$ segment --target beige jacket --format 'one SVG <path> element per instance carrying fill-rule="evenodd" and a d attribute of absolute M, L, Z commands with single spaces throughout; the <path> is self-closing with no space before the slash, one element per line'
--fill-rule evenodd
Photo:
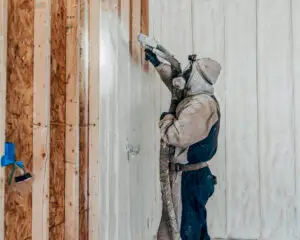
<path fill-rule="evenodd" d="M 181 163 L 187 163 L 187 155 L 188 147 L 206 138 L 208 135 L 212 127 L 218 120 L 218 113 L 217 104 L 211 96 L 214 91 L 206 91 L 192 96 L 188 96 L 180 102 L 176 110 L 176 116 L 170 114 L 165 116 L 159 123 L 161 138 L 165 143 L 176 147 L 175 154 L 173 161 Z M 162 80 L 170 90 L 172 86 L 172 80 L 171 67 L 166 64 L 161 64 L 156 68 Z"/>

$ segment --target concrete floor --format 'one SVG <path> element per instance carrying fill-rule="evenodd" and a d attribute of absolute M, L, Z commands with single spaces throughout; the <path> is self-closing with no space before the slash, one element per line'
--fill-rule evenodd
<path fill-rule="evenodd" d="M 223 239 L 217 238 L 219 239 L 211 239 L 214 240 L 258 240 L 256 239 Z"/>

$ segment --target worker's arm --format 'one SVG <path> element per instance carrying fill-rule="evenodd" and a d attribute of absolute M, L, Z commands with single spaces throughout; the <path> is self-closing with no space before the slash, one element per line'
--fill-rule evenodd
<path fill-rule="evenodd" d="M 202 140 L 207 137 L 213 125 L 217 122 L 218 118 L 217 110 L 214 102 L 210 101 L 209 97 L 204 97 L 200 100 L 183 100 L 187 102 L 180 112 L 178 118 L 171 114 L 165 115 L 159 124 L 160 128 L 161 139 L 167 144 L 172 146 L 185 148 Z"/>
<path fill-rule="evenodd" d="M 164 63 L 161 62 L 157 57 L 155 53 L 148 49 L 145 49 L 145 59 L 146 61 L 150 61 L 157 71 L 160 76 L 161 79 L 169 90 L 172 91 L 172 82 L 173 76 L 174 78 L 176 74 L 172 68 L 171 65 Z"/>
<path fill-rule="evenodd" d="M 159 74 L 161 79 L 169 90 L 170 91 L 172 91 L 172 86 L 173 88 L 172 81 L 172 71 L 171 66 L 165 63 L 162 63 L 156 67 L 156 69 L 158 73 Z"/>

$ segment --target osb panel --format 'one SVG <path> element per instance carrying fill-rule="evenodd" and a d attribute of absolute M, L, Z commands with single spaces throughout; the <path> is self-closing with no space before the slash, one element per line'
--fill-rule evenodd
<path fill-rule="evenodd" d="M 88 101 L 87 97 L 88 93 L 87 74 L 86 76 L 85 61 L 89 60 L 85 58 L 85 53 L 89 50 L 85 48 L 85 36 L 87 29 L 85 24 L 88 20 L 85 15 L 88 10 L 88 4 L 87 0 L 81 0 L 80 11 L 80 37 L 81 41 L 80 50 L 80 147 L 79 160 L 80 162 L 79 175 L 80 173 L 79 186 L 79 237 L 80 240 L 88 240 Z"/>
<path fill-rule="evenodd" d="M 33 0 L 8 0 L 8 38 L 7 61 L 7 104 L 6 127 L 6 135 L 7 141 L 13 142 L 16 146 L 16 155 L 17 159 L 23 160 L 26 168 L 30 171 L 32 170 L 32 142 L 33 132 L 32 128 L 33 122 L 33 52 L 34 30 L 34 17 Z M 31 239 L 31 228 L 32 210 L 31 206 L 32 200 L 32 193 L 22 194 L 10 191 L 7 187 L 5 197 L 5 239 L 13 240 L 26 239 Z M 9 174 L 10 168 L 5 173 Z"/>
<path fill-rule="evenodd" d="M 66 117 L 65 113 L 66 105 L 66 56 L 65 58 L 66 50 L 66 10 L 64 1 L 58 0 L 52 0 L 51 13 L 51 137 L 50 150 L 50 184 L 49 221 L 49 239 L 62 240 L 64 239 L 64 220 L 65 210 L 64 206 L 65 202 L 65 121 Z"/>

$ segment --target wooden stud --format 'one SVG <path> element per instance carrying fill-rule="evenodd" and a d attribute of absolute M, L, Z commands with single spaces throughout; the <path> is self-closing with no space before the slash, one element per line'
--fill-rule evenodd
<path fill-rule="evenodd" d="M 6 71 L 7 37 L 7 0 L 0 0 L 0 157 L 4 154 L 5 131 L 6 109 Z M 5 172 L 2 167 L 0 170 L 0 240 L 4 240 L 4 205 L 5 183 Z"/>
<path fill-rule="evenodd" d="M 64 228 L 65 230 L 65 146 L 66 100 L 66 29 L 66 2 L 61 0 L 51 0 L 51 109 L 50 118 L 51 122 L 50 135 L 50 154 L 49 185 L 50 183 L 49 192 L 49 239 L 53 239 L 57 240 L 64 239 L 65 233 Z"/>
<path fill-rule="evenodd" d="M 129 34 L 130 26 L 130 0 L 121 0 L 120 7 L 121 11 L 120 15 L 121 19 L 121 23 L 125 32 L 126 36 L 126 40 L 129 41 L 130 33 Z"/>
<path fill-rule="evenodd" d="M 187 8 L 186 7 L 188 13 L 191 8 L 193 11 L 192 17 L 193 27 L 192 34 L 186 26 L 190 26 L 190 20 L 188 20 L 181 26 L 180 31 L 183 34 L 178 35 L 179 28 L 178 27 L 177 22 L 174 22 L 171 29 L 175 29 L 177 26 L 178 31 L 173 31 L 173 37 L 176 35 L 180 37 L 178 48 L 181 46 L 186 48 L 178 52 L 181 59 L 187 62 L 187 53 L 191 53 L 193 50 L 199 56 L 208 56 L 221 63 L 222 71 L 215 89 L 216 96 L 219 101 L 222 115 L 221 121 L 220 132 L 218 139 L 218 150 L 211 162 L 211 169 L 218 178 L 218 184 L 215 189 L 215 194 L 216 198 L 212 198 L 208 203 L 208 223 L 211 227 L 211 231 L 214 235 L 215 238 L 223 238 L 227 233 L 227 227 L 226 223 L 227 219 L 227 198 L 226 185 L 227 181 L 226 176 L 226 131 L 225 133 L 226 125 L 226 82 L 224 75 L 226 70 L 225 61 L 225 44 L 224 40 L 225 26 L 226 22 L 224 17 L 225 5 L 225 1 L 209 1 L 201 0 L 191 2 Z M 189 35 L 194 37 L 187 42 L 184 39 Z M 190 46 L 192 41 L 196 45 Z M 180 16 L 176 17 L 182 22 Z M 186 62 L 181 65 L 186 67 Z M 215 14 L 210 14 L 212 10 Z"/>
<path fill-rule="evenodd" d="M 291 11 L 294 7 L 290 1 L 278 0 L 280 1 L 264 0 L 257 0 L 257 61 L 258 117 L 258 151 L 260 178 L 260 206 L 261 226 L 260 239 L 299 239 L 294 234 L 300 228 L 296 226 L 297 219 L 295 194 L 297 189 L 295 187 L 296 178 L 295 159 L 295 147 L 293 142 L 295 141 L 294 115 L 293 94 L 296 89 L 293 80 L 298 81 L 298 79 L 293 79 L 293 55 L 297 52 L 293 49 L 292 36 Z M 280 36 L 280 40 L 274 41 L 279 38 Z"/>
<path fill-rule="evenodd" d="M 117 141 L 119 142 L 116 148 L 121 149 L 123 144 L 127 143 L 131 128 L 121 128 L 122 124 L 130 122 L 130 117 L 131 117 L 129 109 L 131 97 L 130 98 L 130 93 L 132 85 L 129 83 L 131 82 L 130 71 L 131 61 L 129 53 L 129 48 L 123 48 L 129 45 L 130 0 L 121 0 L 121 14 L 120 18 L 121 30 L 117 32 L 118 36 L 117 63 L 117 72 L 115 82 L 115 90 L 118 91 L 113 94 L 117 97 L 114 104 L 117 104 L 115 115 L 118 120 L 115 125 L 118 129 Z M 119 199 L 116 204 L 119 212 L 117 237 L 125 239 L 132 239 L 131 234 L 132 228 L 127 224 L 131 222 L 130 217 L 130 186 L 130 161 L 119 161 L 117 166 L 118 172 L 118 176 L 115 183 L 119 185 L 115 190 Z M 128 152 L 119 150 L 117 158 L 122 159 L 128 159 Z M 103 119 L 105 119 L 104 115 Z"/>
<path fill-rule="evenodd" d="M 121 0 L 118 0 L 118 15 L 120 18 L 122 10 L 121 6 L 122 6 Z"/>
<path fill-rule="evenodd" d="M 67 76 L 66 97 L 66 148 L 65 152 L 66 158 L 66 162 L 65 203 L 65 240 L 77 240 L 79 236 L 79 160 L 79 34 L 79 6 L 80 0 L 67 0 L 67 24 L 66 29 L 67 33 L 66 52 L 66 72 Z"/>
<path fill-rule="evenodd" d="M 296 210 L 297 218 L 296 216 L 297 221 L 296 222 L 297 226 L 296 236 L 300 237 L 300 178 L 299 176 L 300 172 L 300 127 L 298 123 L 300 122 L 300 111 L 299 107 L 300 97 L 300 81 L 299 83 L 300 75 L 300 70 L 299 66 L 300 62 L 300 2 L 296 0 L 292 0 L 291 10 L 292 8 L 291 16 L 293 31 L 292 33 L 293 37 L 293 41 L 291 45 L 293 49 L 293 66 L 292 66 L 294 86 L 294 105 L 295 117 L 294 121 L 295 127 L 295 159 L 296 191 L 296 197 L 295 201 L 297 212 Z"/>
<path fill-rule="evenodd" d="M 130 0 L 130 52 L 135 62 L 140 62 L 141 60 L 141 49 L 140 44 L 137 40 L 138 35 L 141 31 L 141 0 Z"/>
<path fill-rule="evenodd" d="M 141 0 L 141 32 L 147 35 L 149 34 L 149 0 Z M 149 66 L 148 62 L 145 61 L 145 54 L 143 49 L 141 47 L 141 60 L 143 67 L 144 71 L 148 72 L 149 70 Z"/>
<path fill-rule="evenodd" d="M 227 228 L 227 232 L 231 238 L 259 239 L 262 225 L 260 218 L 259 178 L 258 146 L 255 144 L 258 138 L 257 93 L 256 74 L 257 70 L 256 65 L 256 1 L 250 1 L 228 0 L 226 4 L 224 13 L 226 20 L 224 24 L 224 52 L 226 53 L 224 57 L 224 78 L 221 80 L 226 81 L 226 97 L 226 117 L 225 121 L 226 125 L 225 129 L 226 143 L 226 167 L 225 171 L 226 175 L 227 217 L 226 224 Z M 217 204 L 211 205 L 211 207 L 215 210 Z M 252 216 L 245 221 L 245 216 Z M 234 81 L 237 79 L 243 79 L 243 81 Z M 216 217 L 218 213 L 221 219 L 219 211 L 214 217 Z M 237 64 L 242 67 L 236 68 Z M 240 146 L 235 145 L 238 141 Z M 218 202 L 223 200 L 219 197 Z"/>
<path fill-rule="evenodd" d="M 89 175 L 88 168 L 89 164 L 88 157 L 88 136 L 89 132 L 88 111 L 88 60 L 88 17 L 89 11 L 88 4 L 89 4 L 87 0 L 81 0 L 80 19 L 80 97 L 80 151 L 79 156 L 80 166 L 79 171 L 80 175 L 79 184 L 79 239 L 83 240 L 88 239 L 88 173 Z"/>
<path fill-rule="evenodd" d="M 99 71 L 100 51 L 99 37 L 100 35 L 100 5 L 99 0 L 90 0 L 89 30 L 90 38 L 90 49 L 89 54 L 90 58 L 89 81 L 89 123 L 90 127 L 89 136 L 89 239 L 93 240 L 96 239 L 100 239 L 100 210 L 99 206 L 100 186 L 100 178 L 99 174 L 100 170 L 99 147 L 100 141 L 99 136 L 99 110 L 100 104 L 99 91 L 100 83 L 99 85 L 100 77 Z"/>
<path fill-rule="evenodd" d="M 50 3 L 47 1 L 36 0 L 34 9 L 35 13 L 34 28 L 35 35 L 34 36 L 34 97 L 33 132 L 33 174 L 35 178 L 33 184 L 32 202 L 33 206 L 32 215 L 32 240 L 48 240 L 49 230 L 48 222 L 49 210 L 49 175 L 50 123 L 50 30 L 51 32 L 50 25 L 51 21 L 50 14 Z"/>

